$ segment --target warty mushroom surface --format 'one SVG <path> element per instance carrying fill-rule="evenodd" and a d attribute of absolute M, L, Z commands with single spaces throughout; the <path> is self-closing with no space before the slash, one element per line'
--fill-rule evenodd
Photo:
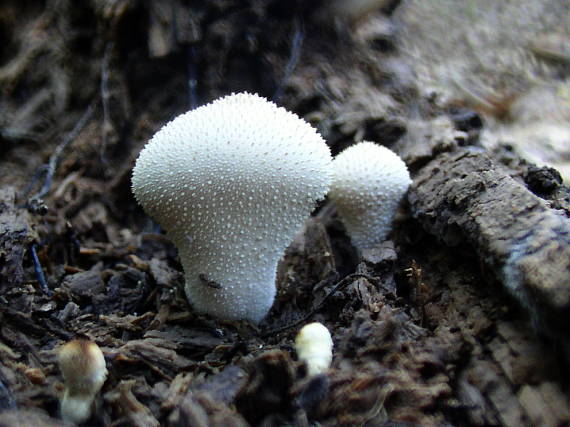
<path fill-rule="evenodd" d="M 411 182 L 410 176 L 406 165 L 398 155 L 386 147 L 367 141 L 363 141 L 347 148 L 335 157 L 332 164 L 333 170 L 333 177 L 329 197 L 334 203 L 354 246 L 360 250 L 370 248 L 384 241 L 391 229 L 397 209 Z"/>
<path fill-rule="evenodd" d="M 257 323 L 266 315 L 272 304 L 276 293 L 275 282 L 277 265 L 285 250 L 315 206 L 316 201 L 323 198 L 328 191 L 331 178 L 331 157 L 329 148 L 315 129 L 296 115 L 255 94 L 239 93 L 227 96 L 179 116 L 159 130 L 141 152 L 133 171 L 132 186 L 137 201 L 165 230 L 177 247 L 185 273 L 187 297 L 195 310 L 226 319 L 248 319 Z"/>

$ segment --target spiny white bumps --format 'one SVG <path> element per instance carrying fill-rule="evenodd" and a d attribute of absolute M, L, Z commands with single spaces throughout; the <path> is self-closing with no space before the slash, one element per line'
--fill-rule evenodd
<path fill-rule="evenodd" d="M 306 325 L 300 330 L 295 339 L 295 347 L 299 360 L 306 364 L 308 376 L 312 376 L 326 372 L 329 368 L 332 361 L 332 356 L 333 342 L 329 330 L 322 324 L 318 322 L 314 322 Z"/>
<path fill-rule="evenodd" d="M 58 358 L 59 367 L 64 379 L 65 391 L 60 403 L 61 418 L 66 421 L 70 421 L 78 424 L 87 421 L 90 417 L 94 399 L 106 380 L 107 372 L 105 360 L 102 352 L 96 343 L 81 338 L 67 343 L 60 348 Z"/>
<path fill-rule="evenodd" d="M 179 116 L 159 130 L 141 152 L 133 171 L 132 186 L 136 198 L 146 211 L 164 228 L 177 247 L 185 273 L 187 297 L 196 310 L 227 319 L 248 319 L 257 323 L 266 315 L 274 300 L 277 263 L 318 200 L 326 196 L 331 180 L 331 157 L 329 148 L 319 134 L 304 120 L 257 95 L 240 93 L 227 96 Z"/>
<path fill-rule="evenodd" d="M 411 183 L 409 173 L 405 164 L 398 155 L 387 148 L 371 142 L 363 141 L 348 148 L 335 157 L 333 161 L 333 179 L 329 196 L 335 205 L 354 246 L 361 250 L 372 247 L 384 241 L 391 229 L 392 223 L 399 204 Z"/>

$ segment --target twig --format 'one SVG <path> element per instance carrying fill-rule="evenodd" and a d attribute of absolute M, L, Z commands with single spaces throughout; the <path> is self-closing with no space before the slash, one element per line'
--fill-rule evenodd
<path fill-rule="evenodd" d="M 41 165 L 40 170 L 45 169 L 45 180 L 40 190 L 28 199 L 27 206 L 34 205 L 34 201 L 42 198 L 49 192 L 59 159 L 67 146 L 76 139 L 79 133 L 91 118 L 95 109 L 95 103 L 92 103 L 88 108 L 72 130 L 61 143 L 56 148 L 50 158 L 47 165 Z M 29 193 L 41 174 L 36 171 L 31 187 L 26 191 Z"/>
<path fill-rule="evenodd" d="M 37 253 L 37 246 L 35 243 L 31 245 L 31 252 L 34 265 L 34 269 L 38 282 L 43 293 L 49 297 L 52 296 L 52 292 L 49 288 L 40 262 Z"/>
<path fill-rule="evenodd" d="M 294 21 L 294 29 L 289 59 L 287 63 L 281 80 L 272 98 L 273 102 L 277 102 L 283 94 L 284 88 L 287 82 L 293 73 L 300 57 L 304 36 L 304 27 L 301 19 L 298 15 Z"/>
<path fill-rule="evenodd" d="M 347 276 L 337 283 L 329 293 L 307 314 L 290 324 L 272 329 L 261 334 L 262 339 L 270 336 L 295 327 L 305 322 L 322 308 L 330 297 L 339 290 L 351 283 L 356 279 L 360 278 L 371 279 L 369 275 L 358 273 L 354 273 Z M 315 285 L 315 287 L 320 287 L 323 282 L 334 280 L 334 278 L 328 278 Z"/>
<path fill-rule="evenodd" d="M 188 46 L 188 86 L 188 100 L 190 109 L 195 109 L 198 105 L 197 89 L 198 85 L 197 71 L 196 58 L 197 55 L 195 43 Z"/>
<path fill-rule="evenodd" d="M 3 383 L 7 382 L 6 379 L 0 370 L 0 412 L 8 409 L 12 409 L 16 408 L 16 402 L 11 390 Z"/>
<path fill-rule="evenodd" d="M 39 134 L 35 132 L 28 131 L 24 131 L 12 128 L 7 128 L 0 130 L 0 134 L 1 138 L 6 140 L 9 142 L 32 141 L 37 142 L 39 139 Z"/>
<path fill-rule="evenodd" d="M 44 164 L 37 169 L 29 183 L 19 196 L 22 198 L 27 198 L 27 197 L 34 187 L 39 180 L 46 174 L 48 169 L 48 165 Z"/>
<path fill-rule="evenodd" d="M 109 117 L 109 102 L 110 96 L 108 88 L 110 58 L 113 47 L 113 43 L 109 42 L 106 47 L 104 53 L 101 65 L 101 77 L 100 86 L 102 109 L 103 118 L 102 135 L 100 150 L 100 158 L 102 163 L 106 164 L 105 153 L 108 141 L 108 132 L 110 120 Z"/>
<path fill-rule="evenodd" d="M 198 55 L 197 48 L 199 37 L 197 34 L 197 28 L 192 29 L 197 25 L 190 15 L 185 24 L 190 26 L 190 31 L 192 34 L 189 38 L 187 34 L 182 34 L 184 30 L 180 28 L 178 24 L 181 18 L 177 17 L 178 10 L 173 1 L 171 10 L 172 34 L 175 43 L 183 48 L 186 48 L 186 52 L 187 59 L 186 66 L 188 94 L 188 106 L 192 110 L 198 107 L 198 98 L 197 94 L 198 86 L 197 55 Z"/>

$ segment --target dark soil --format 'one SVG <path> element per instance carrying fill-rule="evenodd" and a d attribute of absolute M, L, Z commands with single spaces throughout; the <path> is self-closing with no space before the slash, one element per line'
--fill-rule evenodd
<path fill-rule="evenodd" d="M 412 66 L 399 55 L 398 32 L 390 17 L 399 2 L 383 2 L 385 8 L 353 22 L 331 14 L 325 2 L 239 0 L 143 2 L 139 0 L 35 1 L 7 0 L 0 5 L 0 195 L 0 426 L 59 426 L 58 402 L 64 386 L 56 362 L 58 345 L 76 337 L 87 337 L 103 348 L 109 373 L 88 426 L 355 425 L 377 426 L 448 425 L 503 426 L 561 426 L 570 423 L 568 384 L 570 291 L 570 193 L 555 170 L 528 165 L 507 147 L 489 153 L 478 145 L 484 118 L 474 111 L 442 107 L 415 86 Z M 364 138 L 397 150 L 409 166 L 415 180 L 397 218 L 390 241 L 357 255 L 331 205 L 325 201 L 286 253 L 279 270 L 278 297 L 270 314 L 258 327 L 245 322 L 225 322 L 194 313 L 182 293 L 183 273 L 175 249 L 136 204 L 130 190 L 130 173 L 138 152 L 153 133 L 176 115 L 228 93 L 247 90 L 267 97 L 312 122 L 335 153 Z M 331 372 L 308 380 L 292 346 L 296 332 L 307 321 L 321 321 L 331 330 L 335 346 Z"/>

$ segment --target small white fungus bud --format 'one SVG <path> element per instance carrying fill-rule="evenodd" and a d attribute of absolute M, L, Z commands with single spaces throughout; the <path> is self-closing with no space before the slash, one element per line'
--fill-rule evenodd
<path fill-rule="evenodd" d="M 405 164 L 398 155 L 387 148 L 371 142 L 364 141 L 349 147 L 334 158 L 333 163 L 333 179 L 329 196 L 335 205 L 354 246 L 361 250 L 370 248 L 384 241 L 391 229 L 394 217 L 401 201 L 411 183 L 410 175 Z"/>
<path fill-rule="evenodd" d="M 332 356 L 333 342 L 329 330 L 322 324 L 318 322 L 314 322 L 306 325 L 300 330 L 295 339 L 295 347 L 299 360 L 306 364 L 308 376 L 312 376 L 326 372 L 330 367 L 332 360 Z"/>
<path fill-rule="evenodd" d="M 58 357 L 59 367 L 64 379 L 65 389 L 60 405 L 61 418 L 65 421 L 70 421 L 78 424 L 86 421 L 90 418 L 94 399 L 106 380 L 107 372 L 105 360 L 102 352 L 96 343 L 83 339 L 77 339 L 67 343 L 60 348 Z"/>
<path fill-rule="evenodd" d="M 185 273 L 185 289 L 189 300 L 196 311 L 227 319 L 248 319 L 257 323 L 268 313 L 276 293 L 275 280 L 278 261 L 319 200 L 327 193 L 331 178 L 331 158 L 329 148 L 316 130 L 299 117 L 255 94 L 239 93 L 222 98 L 179 116 L 159 130 L 141 152 L 133 171 L 132 186 L 137 201 L 165 230 L 177 247 Z"/>

